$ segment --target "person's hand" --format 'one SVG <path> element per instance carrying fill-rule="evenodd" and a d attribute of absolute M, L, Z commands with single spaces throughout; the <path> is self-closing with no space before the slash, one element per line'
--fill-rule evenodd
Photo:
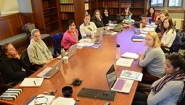
<path fill-rule="evenodd" d="M 145 54 L 139 54 L 139 60 L 143 60 L 145 56 L 143 55 Z"/>
<path fill-rule="evenodd" d="M 13 58 L 17 58 L 19 61 L 20 57 L 18 53 L 17 51 Z"/>
<path fill-rule="evenodd" d="M 23 67 L 22 70 L 23 72 L 27 72 L 26 71 Z"/>

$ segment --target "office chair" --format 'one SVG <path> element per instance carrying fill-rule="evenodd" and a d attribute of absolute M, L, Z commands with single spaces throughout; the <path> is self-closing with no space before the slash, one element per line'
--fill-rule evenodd
<path fill-rule="evenodd" d="M 57 53 L 60 54 L 61 54 L 61 41 L 63 37 L 62 33 L 60 32 L 55 34 L 54 34 L 50 36 L 53 41 L 54 45 L 54 48 L 52 53 L 53 57 L 56 57 Z"/>
<path fill-rule="evenodd" d="M 78 40 L 82 39 L 82 37 L 80 31 L 80 26 L 77 26 L 76 28 L 78 31 Z"/>

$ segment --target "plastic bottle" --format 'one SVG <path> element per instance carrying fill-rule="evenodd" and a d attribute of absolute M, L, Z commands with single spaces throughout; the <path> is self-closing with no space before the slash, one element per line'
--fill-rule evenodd
<path fill-rule="evenodd" d="M 65 55 L 65 51 L 63 47 L 61 49 L 61 61 Z"/>
<path fill-rule="evenodd" d="M 140 20 L 140 29 L 142 29 L 142 22 Z"/>
<path fill-rule="evenodd" d="M 120 57 L 120 45 L 118 44 L 116 44 L 116 59 L 119 59 Z"/>

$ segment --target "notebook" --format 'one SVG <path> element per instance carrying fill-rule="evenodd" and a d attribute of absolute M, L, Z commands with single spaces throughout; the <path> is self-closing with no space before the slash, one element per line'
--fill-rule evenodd
<path fill-rule="evenodd" d="M 24 78 L 24 79 L 20 85 L 20 87 L 37 87 L 41 86 L 43 82 L 43 78 Z"/>
<path fill-rule="evenodd" d="M 57 73 L 60 69 L 62 64 L 62 60 L 60 60 L 52 67 L 48 67 L 46 68 L 41 72 L 37 75 L 37 77 L 46 78 L 50 78 Z"/>
<path fill-rule="evenodd" d="M 68 52 L 65 52 L 65 55 L 69 57 L 67 58 L 69 58 L 75 54 L 76 53 L 77 45 L 78 44 L 75 44 L 70 47 Z"/>
<path fill-rule="evenodd" d="M 108 83 L 109 86 L 111 90 L 119 92 L 128 93 L 129 93 L 134 81 L 135 80 L 129 80 L 121 78 L 117 78 L 116 75 L 115 69 L 113 64 L 110 69 L 107 71 L 106 76 Z"/>

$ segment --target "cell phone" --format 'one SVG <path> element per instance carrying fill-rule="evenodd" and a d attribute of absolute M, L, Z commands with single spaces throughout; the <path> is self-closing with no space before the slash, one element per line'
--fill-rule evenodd
<path fill-rule="evenodd" d="M 102 105 L 110 105 L 110 102 L 106 102 Z"/>

